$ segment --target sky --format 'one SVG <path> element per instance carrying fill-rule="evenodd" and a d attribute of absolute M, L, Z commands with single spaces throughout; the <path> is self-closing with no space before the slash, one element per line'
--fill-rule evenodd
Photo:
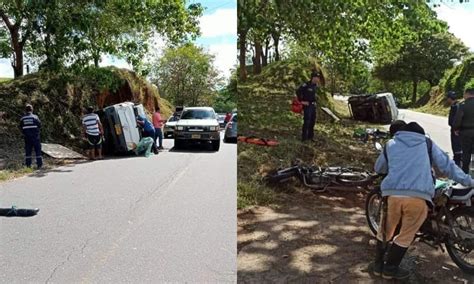
<path fill-rule="evenodd" d="M 235 67 L 237 60 L 237 46 L 236 48 L 237 37 L 236 33 L 237 29 L 237 0 L 187 0 L 188 4 L 197 2 L 202 4 L 206 9 L 200 21 L 201 36 L 196 40 L 196 44 L 202 46 L 210 52 L 215 55 L 215 64 L 223 76 L 229 77 L 231 68 Z M 452 33 L 459 38 L 474 52 L 474 33 L 472 33 L 472 22 L 474 18 L 474 1 L 472 0 L 466 3 L 460 4 L 458 0 L 431 0 L 441 6 L 433 9 L 438 13 L 438 18 L 447 22 Z M 105 56 L 101 62 L 101 66 L 114 65 L 120 67 L 131 68 L 124 60 Z M 13 77 L 13 72 L 8 59 L 0 59 L 0 77 Z"/>
<path fill-rule="evenodd" d="M 437 13 L 438 18 L 447 22 L 449 26 L 449 31 L 462 40 L 466 46 L 470 47 L 470 50 L 474 52 L 474 33 L 472 29 L 474 17 L 474 1 L 467 1 L 467 3 L 460 4 L 458 0 L 448 1 L 450 0 L 445 0 L 441 2 L 439 0 L 435 3 L 440 4 L 440 7 L 433 8 Z"/>

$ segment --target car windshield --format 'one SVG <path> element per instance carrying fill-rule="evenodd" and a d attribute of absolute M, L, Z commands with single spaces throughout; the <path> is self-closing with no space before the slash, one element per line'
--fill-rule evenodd
<path fill-rule="evenodd" d="M 175 116 L 173 116 L 169 118 L 168 122 L 173 122 L 179 120 L 179 118 Z"/>
<path fill-rule="evenodd" d="M 214 115 L 213 111 L 209 110 L 193 109 L 195 110 L 187 110 L 181 115 L 180 119 L 215 119 L 215 115 Z"/>
<path fill-rule="evenodd" d="M 232 119 L 233 122 L 237 122 L 237 115 L 234 115 Z"/>

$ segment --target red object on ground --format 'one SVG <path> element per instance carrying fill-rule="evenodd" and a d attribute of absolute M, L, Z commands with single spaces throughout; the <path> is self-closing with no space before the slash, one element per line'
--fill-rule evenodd
<path fill-rule="evenodd" d="M 264 146 L 276 146 L 280 143 L 277 140 L 271 139 L 260 138 L 252 136 L 248 137 L 243 136 L 239 136 L 238 139 L 238 141 L 246 143 Z"/>
<path fill-rule="evenodd" d="M 295 96 L 292 101 L 291 107 L 291 111 L 298 114 L 301 114 L 303 110 L 303 106 L 301 102 L 300 102 L 296 96 Z"/>

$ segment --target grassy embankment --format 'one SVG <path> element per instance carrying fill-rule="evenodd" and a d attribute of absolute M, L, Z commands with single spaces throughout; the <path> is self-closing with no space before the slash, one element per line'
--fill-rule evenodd
<path fill-rule="evenodd" d="M 239 84 L 238 103 L 241 114 L 239 121 L 239 135 L 248 136 L 252 135 L 260 137 L 277 139 L 280 143 L 277 147 L 265 147 L 239 142 L 238 153 L 238 207 L 243 208 L 256 205 L 276 204 L 288 196 L 283 193 L 290 191 L 297 190 L 300 186 L 298 182 L 291 183 L 276 190 L 263 184 L 261 180 L 266 173 L 276 168 L 290 166 L 293 161 L 299 159 L 306 163 L 324 166 L 356 166 L 371 169 L 376 155 L 373 146 L 362 144 L 352 138 L 354 129 L 369 126 L 349 120 L 349 113 L 346 103 L 335 101 L 326 93 L 322 92 L 318 94 L 319 100 L 319 106 L 325 106 L 331 109 L 344 119 L 340 122 L 335 124 L 319 108 L 316 129 L 316 142 L 301 143 L 300 138 L 302 122 L 302 117 L 290 112 L 290 103 L 297 86 L 308 79 L 309 71 L 316 66 L 314 62 L 308 61 L 282 61 L 270 65 L 259 75 Z"/>

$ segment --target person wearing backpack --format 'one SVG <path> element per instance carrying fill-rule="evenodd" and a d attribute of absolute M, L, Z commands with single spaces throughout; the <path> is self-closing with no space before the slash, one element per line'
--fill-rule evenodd
<path fill-rule="evenodd" d="M 304 120 L 302 130 L 302 141 L 313 140 L 314 136 L 314 128 L 316 121 L 316 93 L 317 89 L 321 83 L 322 74 L 314 70 L 311 74 L 311 80 L 308 82 L 301 85 L 296 91 L 297 97 L 303 106 L 303 118 Z"/>
<path fill-rule="evenodd" d="M 414 121 L 405 125 L 398 125 L 398 131 L 394 131 L 395 135 L 386 145 L 383 152 L 379 156 L 375 164 L 375 172 L 386 175 L 381 184 L 382 197 L 387 200 L 387 209 L 377 235 L 376 253 L 375 260 L 371 269 L 373 273 L 386 279 L 404 279 L 410 277 L 410 272 L 399 266 L 408 248 L 413 241 L 416 234 L 427 217 L 428 209 L 428 204 L 432 204 L 435 191 L 434 179 L 432 173 L 432 165 L 451 179 L 467 186 L 474 186 L 474 180 L 460 169 L 449 156 L 426 136 L 423 128 Z M 392 240 L 392 244 L 387 251 L 385 247 L 385 242 Z M 401 224 L 399 233 L 394 237 L 396 227 Z M 385 254 L 387 255 L 385 263 Z"/>
<path fill-rule="evenodd" d="M 453 159 L 456 164 L 461 167 L 462 152 L 461 141 L 459 136 L 455 134 L 454 125 L 456 114 L 459 108 L 459 104 L 457 100 L 457 94 L 453 91 L 449 91 L 447 95 L 447 102 L 450 106 L 450 109 L 448 119 L 448 124 L 451 128 L 450 134 L 452 151 L 453 151 Z"/>

